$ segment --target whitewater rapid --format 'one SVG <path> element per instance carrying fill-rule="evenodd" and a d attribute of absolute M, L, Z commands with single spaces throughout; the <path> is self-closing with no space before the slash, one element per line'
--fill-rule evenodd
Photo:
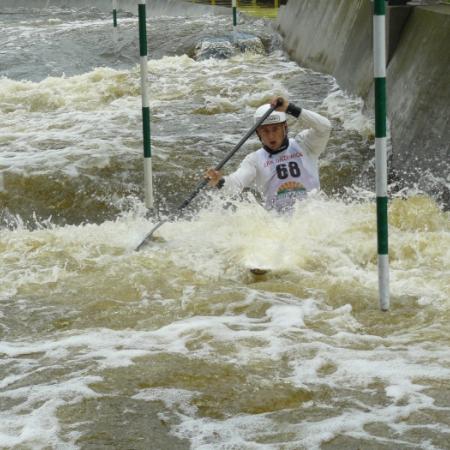
<path fill-rule="evenodd" d="M 97 10 L 54 8 L 50 10 L 0 16 L 10 47 L 2 46 L 0 60 L 12 62 L 0 67 L 0 449 L 67 449 L 104 448 L 283 449 L 394 448 L 448 449 L 450 356 L 448 325 L 450 318 L 450 217 L 435 200 L 416 189 L 391 194 L 390 207 L 391 311 L 382 314 L 378 306 L 372 122 L 359 99 L 346 96 L 332 78 L 297 67 L 279 48 L 279 38 L 264 20 L 243 19 L 244 31 L 261 37 L 265 51 L 237 54 L 228 59 L 195 59 L 194 50 L 198 39 L 229 33 L 228 16 L 184 16 L 149 18 L 150 40 L 160 44 L 148 63 L 157 210 L 148 214 L 144 206 L 140 100 L 135 17 L 121 18 L 116 51 L 112 40 L 110 15 Z M 250 128 L 253 111 L 276 93 L 332 119 L 333 133 L 320 163 L 322 190 L 300 203 L 289 218 L 265 211 L 253 191 L 232 199 L 207 189 L 181 217 L 160 227 L 155 240 L 139 252 L 133 251 L 145 234 L 183 200 L 210 166 L 222 158 Z M 14 53 L 25 36 L 35 39 L 33 64 Z M 234 170 L 245 155 L 259 146 L 253 137 L 224 170 Z M 46 66 L 58 45 L 62 55 L 51 69 Z M 247 270 L 256 266 L 271 271 L 256 278 Z M 297 123 L 290 119 L 290 134 L 300 131 Z"/>

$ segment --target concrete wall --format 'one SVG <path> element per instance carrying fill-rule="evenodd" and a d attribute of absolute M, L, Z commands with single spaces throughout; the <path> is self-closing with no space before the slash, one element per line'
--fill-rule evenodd
<path fill-rule="evenodd" d="M 372 83 L 373 71 L 371 48 L 372 48 L 371 31 L 369 24 L 371 5 L 369 0 L 289 0 L 286 6 L 281 7 L 278 19 L 279 29 L 284 38 L 284 45 L 290 57 L 304 66 L 315 70 L 333 74 L 343 88 L 362 97 L 366 96 Z"/>
<path fill-rule="evenodd" d="M 450 5 L 442 7 L 425 7 L 415 8 L 407 23 L 396 51 L 389 65 L 387 73 L 392 140 L 397 154 L 393 165 L 398 169 L 406 168 L 409 172 L 416 166 L 422 169 L 432 169 L 433 173 L 445 177 L 449 175 L 450 155 Z"/>
<path fill-rule="evenodd" d="M 448 45 L 450 41 L 450 5 L 413 8 L 409 11 L 390 8 L 391 40 L 389 45 L 390 59 L 387 73 L 389 118 L 391 123 L 393 154 L 392 166 L 406 179 L 415 180 L 423 170 L 430 169 L 437 177 L 448 178 L 450 163 L 450 54 Z M 372 3 L 368 0 L 289 0 L 287 5 L 281 8 L 277 24 L 284 39 L 284 46 L 291 57 L 301 65 L 333 75 L 344 89 L 363 98 L 370 107 L 373 101 L 372 24 Z"/>

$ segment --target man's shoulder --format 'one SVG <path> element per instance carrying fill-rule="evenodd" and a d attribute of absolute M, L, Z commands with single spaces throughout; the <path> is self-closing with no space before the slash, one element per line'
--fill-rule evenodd
<path fill-rule="evenodd" d="M 255 165 L 260 157 L 259 154 L 259 150 L 256 150 L 246 155 L 242 161 L 241 165 Z"/>
<path fill-rule="evenodd" d="M 246 158 L 247 158 L 250 160 L 256 161 L 262 157 L 264 157 L 267 152 L 262 147 L 248 154 Z"/>
<path fill-rule="evenodd" d="M 289 145 L 290 143 L 289 147 L 296 146 L 298 146 L 298 143 L 296 137 L 290 137 L 289 140 Z"/>
<path fill-rule="evenodd" d="M 317 158 L 317 156 L 305 142 L 304 137 L 301 132 L 292 140 L 294 141 L 292 144 L 291 148 L 291 152 L 298 152 L 300 153 L 302 157 L 315 158 Z"/>
<path fill-rule="evenodd" d="M 289 147 L 291 151 L 305 151 L 302 138 L 301 133 L 300 133 L 294 137 L 289 139 L 290 145 Z"/>

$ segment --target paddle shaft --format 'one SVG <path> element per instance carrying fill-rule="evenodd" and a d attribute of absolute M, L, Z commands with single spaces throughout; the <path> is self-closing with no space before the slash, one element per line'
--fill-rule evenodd
<path fill-rule="evenodd" d="M 282 105 L 278 100 L 276 105 L 271 107 L 251 129 L 246 133 L 235 147 L 215 166 L 214 170 L 220 170 L 232 157 L 242 146 L 275 109 Z M 177 212 L 181 212 L 198 194 L 208 183 L 208 179 L 202 179 L 188 197 L 180 204 L 176 210 Z M 136 250 L 138 252 L 151 237 L 157 229 L 161 227 L 165 223 L 170 219 L 165 219 L 157 224 L 144 238 L 142 242 L 137 246 Z"/>

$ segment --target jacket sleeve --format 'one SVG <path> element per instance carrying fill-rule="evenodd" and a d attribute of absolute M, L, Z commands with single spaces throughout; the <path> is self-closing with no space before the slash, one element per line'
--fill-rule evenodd
<path fill-rule="evenodd" d="M 246 156 L 236 171 L 229 175 L 224 177 L 225 181 L 222 191 L 228 193 L 232 194 L 241 192 L 245 188 L 251 186 L 255 180 L 256 176 L 256 154 L 255 152 Z"/>
<path fill-rule="evenodd" d="M 301 146 L 303 146 L 308 153 L 317 157 L 325 150 L 331 131 L 331 124 L 329 120 L 319 114 L 303 108 L 299 120 L 301 120 L 303 125 L 307 128 L 299 133 L 295 138 Z"/>

